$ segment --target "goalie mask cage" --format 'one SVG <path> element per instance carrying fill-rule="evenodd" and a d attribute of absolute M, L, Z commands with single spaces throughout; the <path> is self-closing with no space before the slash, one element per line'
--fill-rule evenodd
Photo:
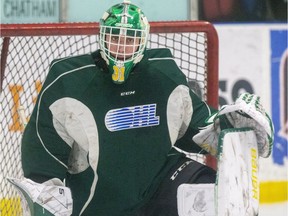
<path fill-rule="evenodd" d="M 0 214 L 3 215 L 15 216 L 22 215 L 21 205 L 19 195 L 12 186 L 7 182 L 6 177 L 22 178 L 23 174 L 21 166 L 20 144 L 23 128 L 20 122 L 19 115 L 17 111 L 20 105 L 24 107 L 26 119 L 28 119 L 33 109 L 37 95 L 47 74 L 49 65 L 53 59 L 74 55 L 92 52 L 98 49 L 98 39 L 99 27 L 98 23 L 61 23 L 53 24 L 0 24 L 1 37 L 0 41 L 1 47 L 1 72 L 0 76 L 1 80 L 1 91 L 0 95 L 1 101 L 0 116 L 1 120 L 0 137 L 0 182 L 1 186 L 0 201 Z M 147 45 L 148 48 L 166 47 L 170 48 L 179 66 L 187 77 L 190 87 L 206 101 L 210 105 L 216 108 L 218 107 L 218 39 L 216 30 L 210 23 L 202 21 L 179 21 L 175 22 L 151 22 L 149 41 Z M 215 160 L 211 157 L 206 158 L 206 163 L 215 168 Z"/>

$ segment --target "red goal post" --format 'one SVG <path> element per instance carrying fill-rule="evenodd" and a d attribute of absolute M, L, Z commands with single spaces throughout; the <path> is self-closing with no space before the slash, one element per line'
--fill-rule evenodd
<path fill-rule="evenodd" d="M 21 165 L 20 146 L 22 129 L 17 111 L 20 105 L 24 106 L 27 118 L 32 112 L 37 95 L 47 74 L 49 65 L 53 59 L 68 56 L 91 52 L 99 48 L 98 43 L 99 23 L 50 23 L 48 24 L 0 24 L 0 32 L 1 36 L 0 43 L 1 48 L 0 89 L 0 97 L 1 101 L 0 110 L 1 125 L 0 132 L 0 184 L 1 188 L 0 197 L 0 211 L 5 215 L 18 215 L 21 210 L 21 205 L 12 186 L 4 178 L 8 176 L 19 178 L 23 176 Z M 150 34 L 147 46 L 149 48 L 165 47 L 170 48 L 178 65 L 186 75 L 191 88 L 210 105 L 216 108 L 218 107 L 218 38 L 217 33 L 214 27 L 211 23 L 203 21 L 175 21 L 171 22 L 150 22 Z M 214 158 L 208 156 L 205 163 L 212 167 L 216 168 L 216 162 Z"/>

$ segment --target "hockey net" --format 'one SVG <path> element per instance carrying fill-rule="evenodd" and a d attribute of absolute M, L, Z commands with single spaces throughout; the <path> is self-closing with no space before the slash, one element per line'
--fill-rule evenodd
<path fill-rule="evenodd" d="M 1 101 L 0 116 L 1 120 L 0 137 L 0 184 L 1 188 L 0 195 L 0 209 L 1 215 L 17 216 L 22 214 L 21 204 L 19 196 L 12 186 L 7 182 L 6 177 L 22 178 L 23 174 L 21 166 L 20 144 L 23 128 L 19 120 L 19 116 L 17 111 L 20 105 L 25 108 L 25 114 L 28 119 L 33 109 L 37 95 L 47 74 L 49 65 L 53 59 L 58 58 L 92 52 L 98 49 L 98 36 L 99 28 L 98 23 L 60 23 L 56 24 L 0 24 L 1 37 L 0 41 L 1 49 L 1 72 L 0 95 Z M 177 22 L 151 22 L 151 32 L 148 44 L 148 48 L 166 47 L 170 48 L 179 66 L 185 74 L 191 87 L 199 95 L 212 106 L 217 108 L 218 104 L 218 39 L 216 30 L 210 23 L 202 21 L 181 21 Z M 215 167 L 216 163 L 213 159 L 202 158 L 196 160 L 204 160 L 210 166 Z"/>

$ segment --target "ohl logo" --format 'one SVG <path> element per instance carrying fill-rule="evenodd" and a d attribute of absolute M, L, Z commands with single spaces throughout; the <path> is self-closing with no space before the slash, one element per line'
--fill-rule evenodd
<path fill-rule="evenodd" d="M 112 132 L 115 131 L 145 127 L 155 126 L 159 125 L 160 120 L 159 116 L 156 116 L 156 104 L 149 104 L 147 105 L 143 105 L 128 107 L 121 108 L 108 111 L 105 117 L 105 124 L 107 129 Z"/>

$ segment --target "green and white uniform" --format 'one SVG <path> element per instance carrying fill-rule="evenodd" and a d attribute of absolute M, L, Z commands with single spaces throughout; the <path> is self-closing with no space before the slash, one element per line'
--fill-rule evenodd
<path fill-rule="evenodd" d="M 22 150 L 22 158 L 25 177 L 39 181 L 43 181 L 55 177 L 66 180 L 67 186 L 71 188 L 73 199 L 73 215 L 126 216 L 149 200 L 169 170 L 182 155 L 171 147 L 175 146 L 194 153 L 202 150 L 191 139 L 198 131 L 198 127 L 205 125 L 205 118 L 211 114 L 210 108 L 203 102 L 188 88 L 185 75 L 180 71 L 168 49 L 145 50 L 144 58 L 134 68 L 124 84 L 116 84 L 112 82 L 110 74 L 104 61 L 100 56 L 100 51 L 90 54 L 54 60 L 51 65 L 49 73 L 38 98 L 35 108 L 23 135 Z"/>

